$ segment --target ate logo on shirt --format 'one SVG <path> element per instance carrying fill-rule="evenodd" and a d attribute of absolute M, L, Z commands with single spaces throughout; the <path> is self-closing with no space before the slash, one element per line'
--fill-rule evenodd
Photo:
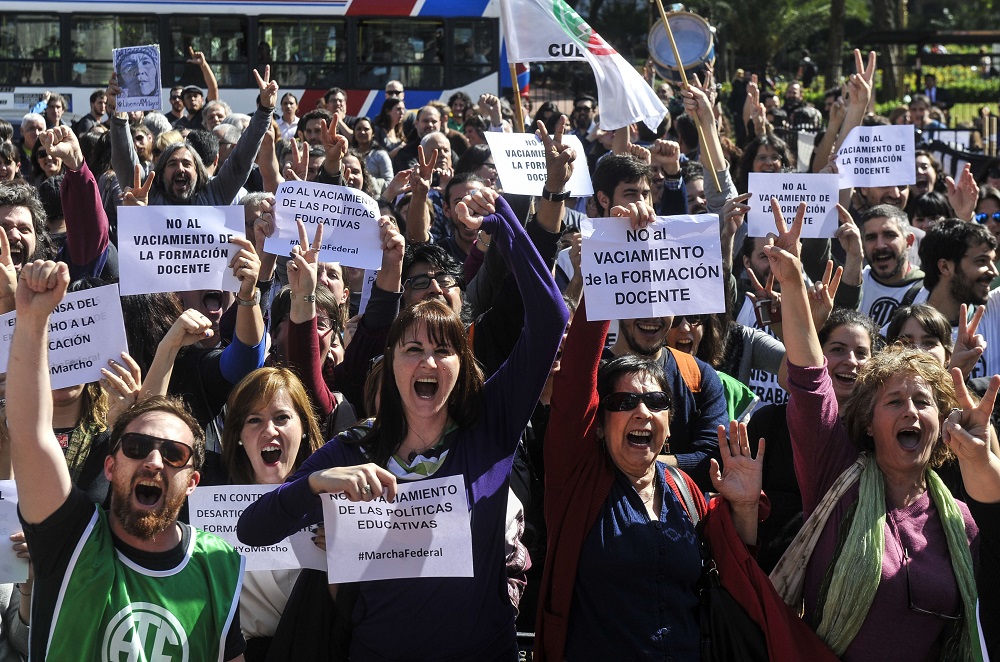
<path fill-rule="evenodd" d="M 102 647 L 102 662 L 136 662 L 140 661 L 175 662 L 189 662 L 189 651 L 187 635 L 177 618 L 161 606 L 143 602 L 131 604 L 120 611 L 112 618 L 105 631 Z"/>
<path fill-rule="evenodd" d="M 874 320 L 877 327 L 880 328 L 887 324 L 900 304 L 898 300 L 892 297 L 882 297 L 875 301 L 867 314 Z"/>

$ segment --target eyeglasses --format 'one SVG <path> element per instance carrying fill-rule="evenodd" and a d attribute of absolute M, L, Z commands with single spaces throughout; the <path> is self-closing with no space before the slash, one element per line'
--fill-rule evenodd
<path fill-rule="evenodd" d="M 975 214 L 975 220 L 981 224 L 985 223 L 989 220 L 993 220 L 995 222 L 1000 222 L 1000 211 L 992 214 L 983 213 L 979 213 Z"/>
<path fill-rule="evenodd" d="M 178 95 L 172 95 L 168 98 L 172 101 L 177 100 L 182 100 L 182 97 Z"/>
<path fill-rule="evenodd" d="M 656 392 L 638 393 L 618 392 L 612 393 L 605 397 L 603 403 L 605 410 L 615 412 L 622 412 L 631 411 L 638 407 L 639 403 L 643 402 L 650 411 L 661 411 L 670 409 L 671 405 L 670 395 L 662 391 L 654 391 Z"/>
<path fill-rule="evenodd" d="M 192 447 L 187 444 L 181 442 L 159 438 L 140 433 L 126 433 L 121 436 L 117 445 L 126 457 L 136 460 L 145 460 L 153 450 L 159 450 L 164 463 L 175 468 L 182 468 L 186 466 L 194 452 Z"/>
<path fill-rule="evenodd" d="M 705 315 L 688 315 L 686 316 L 675 316 L 672 321 L 671 328 L 678 328 L 685 320 L 690 326 L 695 327 L 703 325 Z"/>
<path fill-rule="evenodd" d="M 411 277 L 403 282 L 404 288 L 408 286 L 412 289 L 417 290 L 424 290 L 428 288 L 432 280 L 436 281 L 441 288 L 446 289 L 453 287 L 457 285 L 457 280 L 452 274 L 441 272 L 430 274 L 423 274 Z"/>
<path fill-rule="evenodd" d="M 907 549 L 903 547 L 903 563 L 905 574 L 907 589 L 908 606 L 910 610 L 916 613 L 933 616 L 952 621 L 956 621 L 962 618 L 961 609 L 958 614 L 952 615 L 943 614 L 918 607 L 913 604 L 911 584 L 910 580 L 909 565 L 910 557 Z"/>

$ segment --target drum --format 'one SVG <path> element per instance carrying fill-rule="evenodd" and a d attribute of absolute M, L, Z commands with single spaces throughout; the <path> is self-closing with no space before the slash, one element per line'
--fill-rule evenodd
<path fill-rule="evenodd" d="M 693 13 L 682 11 L 670 13 L 667 17 L 676 43 L 682 66 L 689 78 L 696 73 L 700 75 L 706 64 L 714 64 L 715 58 L 714 31 L 705 19 Z M 662 20 L 658 20 L 651 29 L 648 38 L 648 46 L 657 74 L 666 80 L 681 81 L 680 68 L 675 59 L 671 44 Z"/>

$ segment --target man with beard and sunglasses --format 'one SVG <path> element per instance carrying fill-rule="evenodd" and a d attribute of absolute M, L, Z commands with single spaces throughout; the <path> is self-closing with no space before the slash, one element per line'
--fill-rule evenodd
<path fill-rule="evenodd" d="M 862 237 L 863 252 L 867 265 L 862 272 L 862 298 L 859 310 L 873 319 L 880 328 L 888 323 L 896 309 L 901 305 L 924 302 L 927 292 L 920 292 L 924 273 L 909 262 L 909 250 L 915 241 L 915 237 L 905 212 L 899 207 L 888 204 L 880 204 L 863 213 L 858 222 Z"/>
<path fill-rule="evenodd" d="M 160 396 L 146 399 L 126 410 L 116 421 L 111 436 L 111 454 L 105 459 L 104 472 L 111 485 L 111 511 L 95 506 L 71 481 L 64 457 L 51 428 L 52 404 L 48 364 L 47 337 L 50 315 L 64 297 L 69 283 L 69 269 L 62 263 L 35 261 L 23 267 L 16 297 L 19 326 L 14 335 L 7 378 L 19 386 L 7 392 L 12 465 L 17 475 L 20 517 L 31 554 L 34 575 L 31 610 L 30 652 L 33 659 L 65 660 L 140 659 L 242 660 L 245 647 L 237 611 L 244 559 L 224 541 L 176 521 L 185 499 L 198 486 L 204 453 L 204 433 L 180 401 Z"/>

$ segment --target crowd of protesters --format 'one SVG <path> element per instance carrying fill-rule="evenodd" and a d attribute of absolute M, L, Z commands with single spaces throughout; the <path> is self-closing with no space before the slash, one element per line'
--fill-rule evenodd
<path fill-rule="evenodd" d="M 61 95 L 50 93 L 22 120 L 17 144 L 0 121 L 0 313 L 17 312 L 0 427 L 0 478 L 16 479 L 22 532 L 11 537 L 17 555 L 32 559 L 29 580 L 0 586 L 0 659 L 96 659 L 115 637 L 119 614 L 152 601 L 176 620 L 192 660 L 515 660 L 526 646 L 535 659 L 700 659 L 703 643 L 700 608 L 705 542 L 709 540 L 725 586 L 754 615 L 747 594 L 787 609 L 816 659 L 982 659 L 1000 655 L 1000 587 L 990 567 L 1000 558 L 1000 460 L 994 411 L 1000 372 L 1000 160 L 951 178 L 924 145 L 939 127 L 932 111 L 948 97 L 932 83 L 895 119 L 872 114 L 874 55 L 814 109 L 793 81 L 781 99 L 742 74 L 727 104 L 708 75 L 688 86 L 654 85 L 668 112 L 655 132 L 642 124 L 601 131 L 599 100 L 583 94 L 566 117 L 555 106 L 460 93 L 412 110 L 399 80 L 385 85 L 385 102 L 366 117 L 348 115 L 346 92 L 332 87 L 312 110 L 259 71 L 257 107 L 231 108 L 202 53 L 190 53 L 206 85 L 173 88 L 168 112 L 117 113 L 118 81 L 90 95 L 90 111 L 68 126 Z M 244 571 L 238 553 L 186 524 L 185 498 L 200 485 L 279 484 L 245 510 L 237 529 L 242 543 L 267 547 L 310 525 L 325 550 L 321 494 L 343 495 L 351 501 L 392 500 L 401 484 L 452 475 L 465 481 L 474 576 L 409 578 L 328 585 L 325 573 L 312 570 Z M 46 325 L 65 293 L 118 282 L 118 207 L 145 205 L 240 205 L 246 223 L 230 264 L 239 291 L 202 290 L 121 297 L 129 351 L 107 364 L 101 381 L 53 391 L 48 376 Z M 640 229 L 659 216 L 706 213 L 718 216 L 727 312 L 599 322 L 588 319 L 581 254 L 584 220 L 621 216 Z M 747 236 L 749 174 L 798 172 L 794 151 L 774 132 L 789 120 L 821 127 L 809 172 L 836 172 L 831 156 L 854 127 L 912 123 L 916 138 L 916 184 L 841 190 L 840 226 L 833 239 L 799 239 L 802 219 L 780 217 L 769 239 Z M 382 265 L 361 310 L 364 270 L 317 258 L 323 237 L 298 227 L 299 243 L 289 255 L 268 254 L 278 185 L 295 179 L 354 188 L 378 201 Z M 539 198 L 505 193 L 485 134 L 516 131 L 519 116 L 545 149 L 546 182 Z M 136 618 L 132 660 L 175 645 Z M 575 199 L 566 190 L 574 169 L 588 169 L 595 194 Z M 758 623 L 772 656 L 788 644 L 772 618 Z"/>

